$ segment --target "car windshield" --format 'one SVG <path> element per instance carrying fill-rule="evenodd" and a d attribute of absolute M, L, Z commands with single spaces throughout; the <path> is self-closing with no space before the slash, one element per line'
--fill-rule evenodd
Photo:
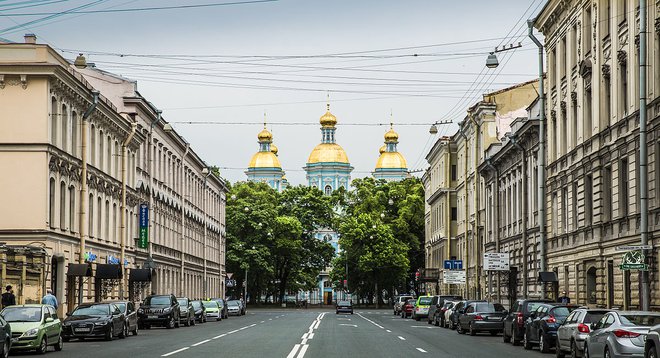
<path fill-rule="evenodd" d="M 170 297 L 168 296 L 153 296 L 151 297 L 147 297 L 147 299 L 145 299 L 145 305 L 149 305 L 153 306 L 160 305 L 164 305 L 168 306 L 171 304 Z"/>
<path fill-rule="evenodd" d="M 453 307 L 454 303 L 455 302 L 445 302 L 444 307 L 448 309 Z"/>
<path fill-rule="evenodd" d="M 414 297 L 409 296 L 405 296 L 400 298 L 400 302 L 404 302 L 408 300 L 408 299 L 412 299 Z"/>
<path fill-rule="evenodd" d="M 536 311 L 537 308 L 543 304 L 545 303 L 543 302 L 527 302 L 527 310 L 528 312 L 532 312 Z"/>
<path fill-rule="evenodd" d="M 72 316 L 105 316 L 110 314 L 110 306 L 106 304 L 102 304 L 100 305 L 95 305 L 79 307 L 72 312 Z"/>
<path fill-rule="evenodd" d="M 229 306 L 239 306 L 239 301 L 228 301 L 227 304 Z"/>
<path fill-rule="evenodd" d="M 209 308 L 218 308 L 217 303 L 214 301 L 204 301 L 203 303 L 204 307 Z"/>
<path fill-rule="evenodd" d="M 202 304 L 198 301 L 192 301 L 192 304 L 193 308 L 197 309 L 201 308 Z"/>
<path fill-rule="evenodd" d="M 578 307 L 556 307 L 550 311 L 550 314 L 556 317 L 567 317 L 570 313 L 571 312 L 577 308 Z"/>
<path fill-rule="evenodd" d="M 179 305 L 186 306 L 188 305 L 188 299 L 184 298 L 181 298 L 177 299 L 177 300 L 179 304 Z"/>
<path fill-rule="evenodd" d="M 224 303 L 222 299 L 218 299 L 216 300 L 212 300 L 215 301 L 220 308 L 224 307 Z"/>
<path fill-rule="evenodd" d="M 7 322 L 37 322 L 41 321 L 42 315 L 42 311 L 41 307 L 8 307 L 3 310 L 1 314 Z"/>
<path fill-rule="evenodd" d="M 430 305 L 432 298 L 433 297 L 420 297 L 419 300 L 419 305 Z"/>
<path fill-rule="evenodd" d="M 654 326 L 660 324 L 660 315 L 640 314 L 625 314 L 620 316 L 622 325 L 627 326 Z"/>
<path fill-rule="evenodd" d="M 125 312 L 126 310 L 126 303 L 115 303 L 115 304 L 119 309 L 121 312 Z"/>
<path fill-rule="evenodd" d="M 583 323 L 590 323 L 597 322 L 603 317 L 606 312 L 587 312 L 587 313 L 584 319 Z"/>
<path fill-rule="evenodd" d="M 476 304 L 475 305 L 475 312 L 481 312 L 488 313 L 497 312 L 501 312 L 505 311 L 504 307 L 501 304 L 497 303 L 478 303 Z"/>
<path fill-rule="evenodd" d="M 347 301 L 339 301 L 338 304 L 340 306 L 351 306 L 351 302 Z"/>

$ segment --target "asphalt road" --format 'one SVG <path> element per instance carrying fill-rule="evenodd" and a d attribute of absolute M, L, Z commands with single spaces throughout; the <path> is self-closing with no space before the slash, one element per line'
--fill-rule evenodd
<path fill-rule="evenodd" d="M 418 322 L 393 316 L 391 310 L 356 310 L 354 315 L 336 315 L 334 311 L 311 309 L 270 310 L 258 309 L 249 310 L 247 315 L 240 317 L 231 317 L 220 322 L 210 322 L 195 326 L 169 330 L 160 327 L 140 331 L 137 337 L 131 336 L 109 342 L 98 340 L 73 341 L 65 343 L 63 351 L 55 352 L 50 348 L 48 357 L 82 357 L 105 358 L 160 357 L 183 358 L 203 357 L 207 358 L 224 356 L 265 358 L 272 357 L 290 358 L 343 357 L 459 357 L 463 358 L 504 357 L 508 358 L 525 357 L 552 357 L 535 351 L 529 351 L 503 343 L 501 336 L 492 337 L 487 333 L 473 337 L 430 325 L 423 321 Z"/>

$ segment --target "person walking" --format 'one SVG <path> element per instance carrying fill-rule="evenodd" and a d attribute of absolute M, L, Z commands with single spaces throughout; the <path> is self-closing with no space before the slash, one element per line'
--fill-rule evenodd
<path fill-rule="evenodd" d="M 58 303 L 57 299 L 53 294 L 52 290 L 51 289 L 47 289 L 46 293 L 43 297 L 41 303 L 53 306 L 56 310 L 58 307 Z"/>
<path fill-rule="evenodd" d="M 2 296 L 1 300 L 2 306 L 3 308 L 8 306 L 15 305 L 16 305 L 16 301 L 15 296 L 13 292 L 12 287 L 11 285 L 7 285 L 6 288 L 6 292 L 1 295 Z"/>
<path fill-rule="evenodd" d="M 570 297 L 568 297 L 566 291 L 563 291 L 561 296 L 558 298 L 558 302 L 564 304 L 569 304 L 570 302 Z"/>

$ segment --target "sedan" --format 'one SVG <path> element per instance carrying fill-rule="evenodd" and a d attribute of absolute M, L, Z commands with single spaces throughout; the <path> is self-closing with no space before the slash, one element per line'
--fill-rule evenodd
<path fill-rule="evenodd" d="M 112 302 L 108 302 L 116 305 L 124 315 L 126 319 L 125 335 L 127 336 L 131 332 L 134 336 L 138 336 L 138 321 L 137 312 L 134 303 L 131 301 L 116 301 Z"/>
<path fill-rule="evenodd" d="M 191 302 L 193 307 L 195 318 L 196 321 L 200 323 L 204 323 L 207 321 L 206 310 L 204 306 L 201 301 L 197 300 Z"/>
<path fill-rule="evenodd" d="M 64 321 L 62 335 L 65 342 L 72 338 L 84 339 L 85 338 L 102 337 L 106 340 L 112 340 L 114 337 L 125 338 L 125 317 L 116 305 L 105 303 L 89 303 L 80 305 L 71 312 L 66 314 L 68 316 Z"/>
<path fill-rule="evenodd" d="M 570 353 L 572 357 L 579 357 L 583 355 L 584 342 L 590 331 L 590 324 L 599 321 L 609 310 L 597 309 L 580 308 L 573 311 L 567 318 L 557 331 L 557 335 L 556 354 L 558 358 L 564 357 L 566 353 Z"/>
<path fill-rule="evenodd" d="M 226 300 L 222 298 L 213 298 L 212 301 L 216 301 L 218 304 L 220 309 L 221 317 L 221 318 L 225 319 L 228 318 L 228 314 Z"/>
<path fill-rule="evenodd" d="M 523 340 L 523 348 L 529 350 L 534 344 L 538 344 L 539 349 L 542 353 L 546 353 L 556 346 L 556 341 L 557 329 L 566 319 L 571 312 L 577 308 L 577 306 L 569 306 L 557 303 L 543 303 L 532 313 L 526 322 Z"/>
<path fill-rule="evenodd" d="M 414 299 L 408 299 L 402 304 L 401 309 L 401 317 L 404 318 L 412 317 L 412 312 L 413 314 L 414 307 L 416 300 Z"/>
<path fill-rule="evenodd" d="M 613 311 L 607 313 L 597 322 L 591 324 L 591 332 L 585 341 L 584 353 L 585 357 L 591 358 L 644 357 L 644 350 L 646 338 L 650 328 L 660 323 L 660 313 L 637 311 Z"/>
<path fill-rule="evenodd" d="M 219 307 L 217 302 L 213 301 L 202 301 L 202 303 L 205 309 L 207 319 L 208 318 L 215 318 L 216 321 L 220 321 L 222 319 Z"/>
<path fill-rule="evenodd" d="M 179 305 L 179 321 L 183 323 L 186 327 L 190 326 L 194 326 L 196 321 L 193 307 L 191 301 L 185 297 L 176 298 Z"/>
<path fill-rule="evenodd" d="M 353 314 L 353 309 L 352 302 L 350 301 L 339 301 L 336 305 L 336 314 L 343 313 L 348 313 Z"/>
<path fill-rule="evenodd" d="M 227 302 L 228 314 L 229 315 L 233 315 L 240 316 L 241 314 L 240 301 L 235 300 L 231 300 Z"/>
<path fill-rule="evenodd" d="M 503 320 L 508 313 L 504 307 L 499 303 L 474 302 L 467 305 L 465 313 L 460 316 L 459 319 L 457 330 L 459 334 L 464 334 L 467 330 L 473 337 L 477 332 L 484 331 L 488 331 L 492 336 L 496 335 L 503 330 Z"/>
<path fill-rule="evenodd" d="M 62 328 L 61 322 L 57 316 L 55 309 L 51 306 L 38 304 L 31 304 L 27 305 L 8 306 L 0 313 L 9 324 L 12 332 L 11 346 L 11 350 L 20 351 L 34 350 L 40 354 L 45 353 L 50 345 L 53 345 L 56 351 L 61 351 L 63 347 L 63 342 L 61 334 Z"/>

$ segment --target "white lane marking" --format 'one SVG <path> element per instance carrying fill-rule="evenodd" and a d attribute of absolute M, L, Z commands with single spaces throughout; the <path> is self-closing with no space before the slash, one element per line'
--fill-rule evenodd
<path fill-rule="evenodd" d="M 270 318 L 269 321 L 272 321 L 274 319 Z"/>
<path fill-rule="evenodd" d="M 364 319 L 371 323 L 379 328 L 384 329 L 384 327 L 370 319 L 363 316 L 362 314 L 358 313 L 358 317 L 359 316 Z"/>
<path fill-rule="evenodd" d="M 301 349 L 297 356 L 297 358 L 303 358 L 305 354 L 308 347 L 308 345 L 307 344 L 303 344 Z"/>
<path fill-rule="evenodd" d="M 418 328 L 433 329 L 439 329 L 439 327 L 431 326 L 421 326 L 411 325 L 410 327 L 414 328 Z"/>
<path fill-rule="evenodd" d="M 313 339 L 314 335 L 314 333 L 310 333 L 308 337 L 308 339 L 311 339 L 309 340 Z"/>
<path fill-rule="evenodd" d="M 386 329 L 386 332 L 391 333 L 392 331 L 388 329 L 387 331 Z"/>
<path fill-rule="evenodd" d="M 265 321 L 260 321 L 260 323 L 265 323 Z"/>
<path fill-rule="evenodd" d="M 337 320 L 344 320 L 351 321 L 351 319 L 349 318 L 337 318 Z"/>
<path fill-rule="evenodd" d="M 221 338 L 227 335 L 226 333 L 224 334 L 222 334 L 214 337 L 211 339 L 215 339 L 213 340 Z"/>
<path fill-rule="evenodd" d="M 257 325 L 258 324 L 251 324 L 251 325 L 247 327 L 253 327 Z"/>
<path fill-rule="evenodd" d="M 401 340 L 405 340 L 404 341 L 406 340 L 404 337 L 400 336 L 397 337 Z"/>
<path fill-rule="evenodd" d="M 300 347 L 300 344 L 295 344 L 293 348 L 289 354 L 288 354 L 287 358 L 294 358 Z"/>
<path fill-rule="evenodd" d="M 317 320 L 313 321 L 309 327 L 309 330 L 311 330 L 315 329 L 314 326 L 317 321 L 315 321 Z"/>
<path fill-rule="evenodd" d="M 226 333 L 228 334 L 232 334 L 235 333 L 239 331 L 239 329 L 235 330 L 232 331 Z"/>
<path fill-rule="evenodd" d="M 180 349 L 161 355 L 161 357 L 166 357 L 174 354 L 179 353 L 186 350 L 190 348 L 191 347 L 185 347 Z"/>
<path fill-rule="evenodd" d="M 319 320 L 317 321 L 316 322 L 314 326 L 314 329 L 318 329 L 319 326 L 321 321 Z"/>
<path fill-rule="evenodd" d="M 355 324 L 342 324 L 344 323 L 338 325 L 343 326 L 357 327 L 355 328 L 359 327 Z"/>
<path fill-rule="evenodd" d="M 423 349 L 421 348 L 416 348 L 417 350 L 423 353 L 427 353 L 428 352 Z"/>
<path fill-rule="evenodd" d="M 195 347 L 202 344 L 209 342 L 212 339 L 207 339 L 203 341 L 200 341 L 200 342 L 190 345 L 193 347 Z"/>

